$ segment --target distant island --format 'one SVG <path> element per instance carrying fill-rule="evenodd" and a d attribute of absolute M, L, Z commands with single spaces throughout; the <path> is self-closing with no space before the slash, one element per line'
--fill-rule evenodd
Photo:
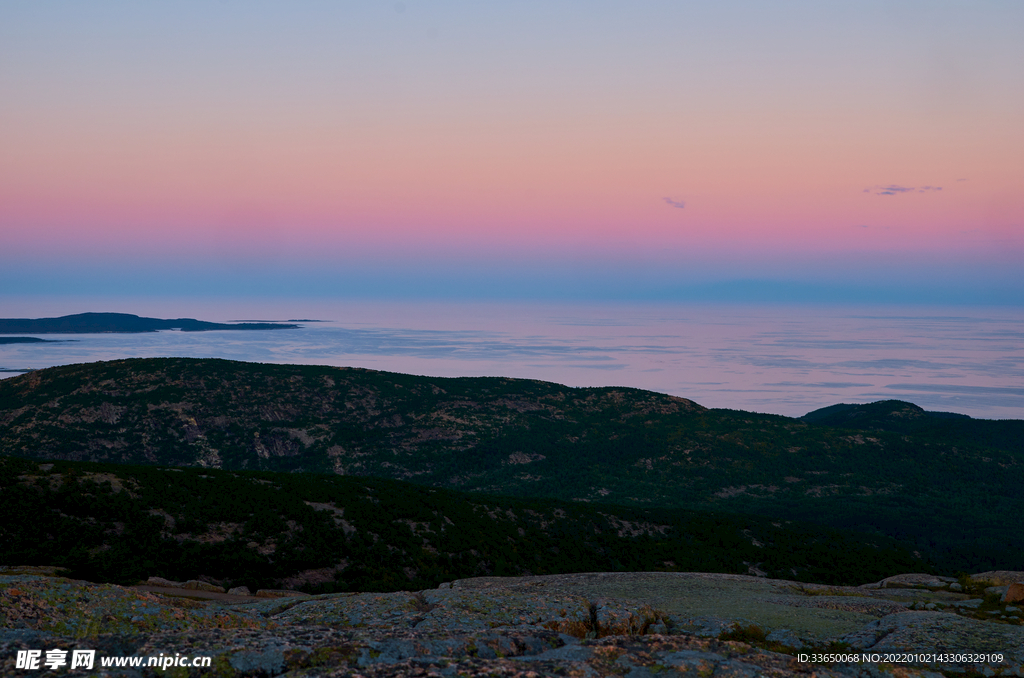
<path fill-rule="evenodd" d="M 190 318 L 166 319 L 146 318 L 131 314 L 115 313 L 83 313 L 53 318 L 27 319 L 0 319 L 0 334 L 19 334 L 23 333 L 42 334 L 107 333 L 141 333 L 175 329 L 188 332 L 220 330 L 252 330 L 297 329 L 300 325 L 284 323 L 239 323 L 231 324 L 207 322 Z M 0 340 L 4 343 L 15 343 L 35 341 L 45 341 L 29 337 L 15 337 L 13 342 Z"/>
<path fill-rule="evenodd" d="M 34 337 L 26 337 L 16 336 L 14 337 L 0 337 L 0 344 L 36 343 L 58 343 L 53 340 L 46 340 Z"/>
<path fill-rule="evenodd" d="M 262 323 L 260 322 L 278 323 L 282 322 L 297 323 L 331 322 L 322 320 L 305 318 L 303 319 L 288 319 L 285 321 L 268 320 L 258 319 L 240 319 L 233 322 L 251 322 Z"/>

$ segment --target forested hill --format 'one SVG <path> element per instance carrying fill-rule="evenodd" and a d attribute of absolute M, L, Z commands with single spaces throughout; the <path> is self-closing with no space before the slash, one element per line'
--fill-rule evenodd
<path fill-rule="evenodd" d="M 966 415 L 944 412 L 927 411 L 913 404 L 897 400 L 888 400 L 865 404 L 839 404 L 813 411 L 803 416 L 801 420 L 814 424 L 842 428 L 866 430 L 889 431 L 914 435 L 923 440 L 951 444 L 980 445 L 1008 450 L 1024 450 L 1024 420 L 984 420 L 974 419 Z"/>
<path fill-rule="evenodd" d="M 912 539 L 926 547 L 995 559 L 999 567 L 1024 569 L 1024 555 L 1005 532 L 1024 510 L 1024 452 L 1001 437 L 945 440 L 926 428 L 915 432 L 830 427 L 786 417 L 705 408 L 686 399 L 628 388 L 573 388 L 537 381 L 496 378 L 431 378 L 347 368 L 251 364 L 218 360 L 142 359 L 67 366 L 37 371 L 0 382 L 0 448 L 5 454 L 25 457 L 389 477 L 430 486 L 500 494 L 637 505 L 722 510 L 809 520 Z M 1001 423 L 972 420 L 982 427 Z"/>

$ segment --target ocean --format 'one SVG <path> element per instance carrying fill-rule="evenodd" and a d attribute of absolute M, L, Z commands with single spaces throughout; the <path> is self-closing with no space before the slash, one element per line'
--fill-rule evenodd
<path fill-rule="evenodd" d="M 351 366 L 433 376 L 504 376 L 552 381 L 572 386 L 627 386 L 683 396 L 706 406 L 798 416 L 826 405 L 902 399 L 926 408 L 992 419 L 1024 419 L 1024 309 L 1008 307 L 799 306 L 683 304 L 489 303 L 362 301 L 319 299 L 93 299 L 0 297 L 0 317 L 47 317 L 89 311 L 122 312 L 161 318 L 191 317 L 216 322 L 309 320 L 300 329 L 265 331 L 162 332 L 138 334 L 37 335 L 55 343 L 0 345 L 0 370 L 20 370 L 131 357 L 184 356 L 262 362 Z"/>

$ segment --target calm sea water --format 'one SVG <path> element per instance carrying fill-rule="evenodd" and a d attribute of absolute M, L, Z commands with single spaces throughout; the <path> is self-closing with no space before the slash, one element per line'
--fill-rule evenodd
<path fill-rule="evenodd" d="M 705 405 L 797 416 L 826 405 L 898 398 L 932 409 L 958 412 L 985 418 L 1024 418 L 1024 308 L 979 308 L 764 306 L 652 304 L 438 303 L 360 302 L 321 300 L 140 300 L 0 299 L 0 317 L 46 317 L 86 311 L 115 311 L 155 317 L 192 317 L 211 321 L 317 319 L 296 330 L 186 333 L 174 331 L 143 334 L 40 335 L 59 343 L 0 345 L 0 369 L 15 370 L 129 357 L 183 356 L 224 358 L 257 362 L 343 365 L 434 376 L 505 376 L 540 379 L 576 386 L 630 386 L 683 396 Z"/>

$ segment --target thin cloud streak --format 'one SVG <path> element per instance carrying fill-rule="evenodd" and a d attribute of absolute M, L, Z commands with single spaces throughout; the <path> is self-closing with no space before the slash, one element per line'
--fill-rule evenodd
<path fill-rule="evenodd" d="M 908 187 L 892 184 L 885 186 L 876 186 L 864 189 L 863 192 L 868 193 L 872 193 L 875 195 L 884 195 L 889 196 L 910 193 L 920 193 L 937 192 L 943 190 L 941 186 L 932 186 Z"/>

